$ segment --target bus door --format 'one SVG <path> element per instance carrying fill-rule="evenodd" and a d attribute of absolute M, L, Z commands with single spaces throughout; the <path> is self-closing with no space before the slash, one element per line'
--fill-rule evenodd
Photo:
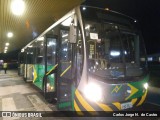
<path fill-rule="evenodd" d="M 27 52 L 26 56 L 27 62 L 26 67 L 25 71 L 26 70 L 25 74 L 26 73 L 25 77 L 26 79 L 25 78 L 26 82 L 30 82 L 33 81 L 33 70 L 34 58 L 33 60 L 34 56 L 34 47 L 35 46 L 31 45 L 27 47 Z"/>
<path fill-rule="evenodd" d="M 45 73 L 45 69 L 44 58 L 45 58 L 44 55 L 44 39 L 37 39 L 39 40 L 35 41 L 36 51 L 35 57 L 34 72 L 34 77 L 33 84 L 38 87 L 38 88 L 42 90 L 43 88 L 43 83 L 42 85 L 43 81 L 43 77 Z"/>
<path fill-rule="evenodd" d="M 23 79 L 26 80 L 26 72 L 27 60 L 27 52 L 25 48 L 24 55 L 24 66 L 23 75 Z"/>
<path fill-rule="evenodd" d="M 58 94 L 57 108 L 60 110 L 70 110 L 72 109 L 71 105 L 72 107 L 72 80 L 73 82 L 72 78 L 72 74 L 75 74 L 73 73 L 72 72 L 72 66 L 71 68 L 72 60 L 72 52 L 71 47 L 72 49 L 70 42 L 69 44 L 68 38 L 69 30 L 60 30 L 60 40 L 61 38 L 60 47 L 60 55 L 58 67 L 58 91 L 57 96 Z"/>
<path fill-rule="evenodd" d="M 24 52 L 20 52 L 22 53 L 19 53 L 18 58 L 18 75 L 23 76 L 24 74 L 24 62 L 25 58 L 24 60 L 25 53 Z"/>
<path fill-rule="evenodd" d="M 32 59 L 31 61 L 32 55 L 30 51 L 30 49 L 28 46 L 25 51 L 25 55 L 24 68 L 24 80 L 27 82 L 32 81 L 32 70 L 31 66 L 33 65 L 31 65 Z"/>
<path fill-rule="evenodd" d="M 44 91 L 46 94 L 45 93 L 45 98 L 49 100 L 50 99 L 54 99 L 54 98 L 56 94 L 56 77 L 58 64 L 57 61 L 57 47 L 58 49 L 57 44 L 58 46 L 57 41 L 57 36 L 51 35 L 46 35 L 46 45 L 45 49 L 46 47 L 45 54 L 45 77 L 42 79 L 44 79 L 43 81 L 44 87 Z"/>

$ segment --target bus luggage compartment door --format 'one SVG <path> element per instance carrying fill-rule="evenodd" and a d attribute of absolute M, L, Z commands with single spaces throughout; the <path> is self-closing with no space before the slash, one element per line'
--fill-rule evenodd
<path fill-rule="evenodd" d="M 72 97 L 71 92 L 72 94 L 71 89 L 71 84 L 65 81 L 72 81 L 70 79 L 66 79 L 65 77 L 65 79 L 61 78 L 61 79 L 58 86 L 59 86 L 58 89 L 58 101 L 57 108 L 60 110 L 65 110 L 63 111 L 67 110 L 71 110 L 71 103 L 72 105 L 71 99 Z"/>

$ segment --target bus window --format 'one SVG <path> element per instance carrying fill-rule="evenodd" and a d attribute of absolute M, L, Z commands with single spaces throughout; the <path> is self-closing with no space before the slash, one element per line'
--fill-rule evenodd
<path fill-rule="evenodd" d="M 24 56 L 25 56 L 24 52 L 21 52 L 19 55 L 19 64 L 24 64 Z"/>
<path fill-rule="evenodd" d="M 43 51 L 44 47 L 43 48 L 44 41 L 37 41 L 37 44 L 36 55 L 37 53 L 36 58 L 36 63 L 39 64 L 44 64 L 44 59 L 43 61 L 44 55 L 44 49 Z"/>
<path fill-rule="evenodd" d="M 56 39 L 54 38 L 47 38 L 47 65 L 55 65 L 56 61 Z"/>
<path fill-rule="evenodd" d="M 135 60 L 136 55 L 135 57 L 136 54 L 135 53 L 136 47 L 135 49 L 136 45 L 139 46 L 137 42 L 139 41 L 137 40 L 135 35 L 122 33 L 122 37 L 124 49 L 125 61 L 127 62 L 134 63 L 138 62 L 138 59 L 136 62 Z"/>
<path fill-rule="evenodd" d="M 147 72 L 147 58 L 146 53 L 145 44 L 141 35 L 140 34 L 139 39 L 141 39 L 139 42 L 140 54 L 139 52 L 140 56 L 140 65 L 142 69 L 146 72 Z"/>
<path fill-rule="evenodd" d="M 143 45 L 140 41 L 140 38 L 138 34 L 136 34 L 136 30 L 133 30 L 128 27 L 119 26 L 118 24 L 101 23 L 95 22 L 86 21 L 85 26 L 86 30 L 86 34 L 88 46 L 88 57 L 89 63 L 88 61 L 89 72 L 97 76 L 113 78 L 123 78 L 129 76 L 129 77 L 134 76 L 140 76 L 144 74 L 145 73 L 144 71 L 146 63 L 142 61 L 140 61 L 141 58 L 145 59 L 145 54 Z"/>
<path fill-rule="evenodd" d="M 71 62 L 72 57 L 71 52 L 71 44 L 69 42 L 68 37 L 69 31 L 67 30 L 62 30 L 60 31 L 61 37 L 61 55 L 60 59 L 61 63 L 61 68 L 62 72 L 68 68 L 69 67 L 70 67 L 72 60 Z M 71 70 L 70 69 L 62 76 L 65 78 L 70 78 L 71 76 Z"/>
<path fill-rule="evenodd" d="M 25 58 L 25 52 L 24 51 L 20 53 L 18 59 L 19 64 L 18 67 L 18 73 L 19 75 L 23 75 L 24 74 L 24 70 Z"/>
<path fill-rule="evenodd" d="M 57 60 L 56 56 L 57 57 L 56 55 L 57 51 L 56 52 L 57 44 L 57 40 L 56 36 L 55 36 L 52 34 L 47 34 L 46 37 L 47 48 L 46 49 L 46 60 L 45 58 L 46 62 L 45 60 L 46 67 L 45 65 L 46 69 L 45 67 L 47 74 L 46 73 L 47 77 L 45 77 L 45 84 L 47 89 L 45 90 L 48 92 L 55 92 L 56 88 L 56 81 L 55 83 L 56 79 L 56 74 L 55 70 L 54 72 L 52 71 L 56 69 L 53 69 L 57 63 L 56 58 Z M 53 72 L 50 72 L 51 71 Z"/>
<path fill-rule="evenodd" d="M 26 56 L 25 55 L 26 62 L 24 70 L 24 74 L 25 72 L 24 77 L 27 82 L 28 81 L 32 81 L 33 79 L 33 73 L 32 75 L 33 69 L 33 65 L 35 62 L 34 55 L 35 57 L 35 46 L 33 44 L 29 44 L 31 45 L 27 46 L 26 50 L 25 48 Z"/>
<path fill-rule="evenodd" d="M 143 45 L 140 46 L 140 42 L 139 35 L 138 35 L 134 33 L 127 32 L 121 31 L 122 40 L 124 48 L 124 49 L 123 53 L 125 57 L 126 67 L 126 76 L 139 76 L 143 75 L 144 71 L 144 69 L 143 71 L 144 66 L 141 66 L 140 61 L 140 59 L 142 55 L 141 53 L 144 53 L 140 51 L 144 51 L 144 47 L 140 47 Z M 143 56 L 144 58 L 146 57 L 144 56 Z"/>
<path fill-rule="evenodd" d="M 125 68 L 123 59 L 122 48 L 122 44 L 120 36 L 120 33 L 118 29 L 118 26 L 114 24 L 102 23 L 87 21 L 85 23 L 86 34 L 88 46 L 88 67 L 89 73 L 94 74 L 92 75 L 100 76 L 104 78 L 106 77 L 111 78 L 111 77 L 115 78 L 124 77 L 125 72 Z"/>
<path fill-rule="evenodd" d="M 35 60 L 34 62 L 35 49 L 33 46 L 31 46 L 27 48 L 27 64 L 34 64 Z"/>
<path fill-rule="evenodd" d="M 83 45 L 82 38 L 80 30 L 78 30 L 77 41 L 77 45 L 76 49 L 77 47 L 76 53 L 77 51 L 76 58 L 77 56 L 76 67 L 77 71 L 76 69 L 77 76 L 76 74 L 77 78 L 77 86 L 79 83 L 81 78 L 83 67 L 83 56 L 84 58 L 83 54 L 84 56 Z"/>

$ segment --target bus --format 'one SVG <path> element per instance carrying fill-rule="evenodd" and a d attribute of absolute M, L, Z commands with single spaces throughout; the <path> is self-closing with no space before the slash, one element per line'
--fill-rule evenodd
<path fill-rule="evenodd" d="M 143 38 L 137 24 L 138 24 L 136 20 L 123 14 L 114 11 L 88 6 L 77 6 L 53 24 L 35 39 L 21 49 L 21 53 L 24 59 L 19 68 L 25 70 L 19 70 L 24 72 L 24 77 L 25 81 L 32 81 L 35 86 L 42 90 L 46 98 L 50 98 L 55 99 L 56 105 L 59 110 L 66 111 L 70 110 L 73 111 L 79 111 L 82 115 L 85 110 L 91 113 L 94 111 L 116 111 L 130 109 L 142 105 L 146 99 L 147 93 L 149 76 L 147 64 L 147 58 Z"/>

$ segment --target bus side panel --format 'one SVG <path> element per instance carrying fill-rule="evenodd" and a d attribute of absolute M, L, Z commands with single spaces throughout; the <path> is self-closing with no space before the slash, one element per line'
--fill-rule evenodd
<path fill-rule="evenodd" d="M 35 65 L 34 66 L 34 75 L 33 84 L 39 88 L 39 89 L 43 90 L 43 78 L 45 74 L 45 66 L 43 65 L 37 64 Z M 51 90 L 52 88 L 54 92 L 55 90 L 55 76 L 56 75 L 52 74 L 48 76 L 48 82 L 46 83 L 49 83 L 51 88 Z M 49 71 L 54 67 L 52 65 L 48 65 L 47 67 L 47 71 Z"/>
<path fill-rule="evenodd" d="M 43 86 L 42 87 L 44 72 L 45 74 L 45 66 L 43 65 L 38 64 L 34 65 L 34 77 L 33 84 L 35 85 L 42 90 Z"/>

